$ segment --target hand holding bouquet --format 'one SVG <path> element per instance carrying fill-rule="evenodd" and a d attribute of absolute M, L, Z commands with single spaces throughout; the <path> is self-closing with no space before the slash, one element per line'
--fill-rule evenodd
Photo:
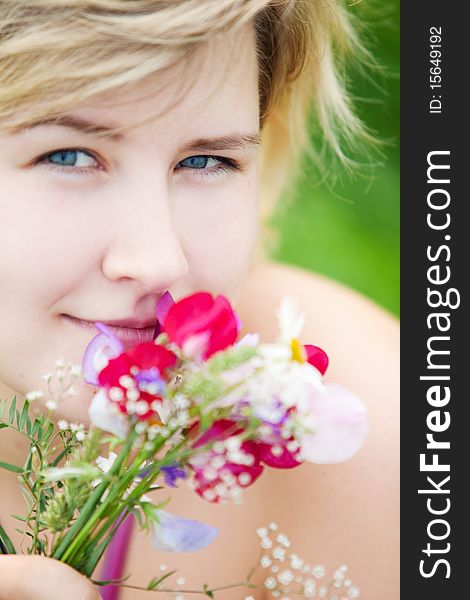
<path fill-rule="evenodd" d="M 241 323 L 226 298 L 198 292 L 175 303 L 167 292 L 158 303 L 154 340 L 126 347 L 105 324 L 96 323 L 99 333 L 86 347 L 81 370 L 72 366 L 67 374 L 64 362 L 57 363 L 61 394 L 66 393 L 81 371 L 86 382 L 98 388 L 89 410 L 92 427 L 87 433 L 82 425 L 59 420 L 56 427 L 52 415 L 61 398 L 52 388 L 54 377 L 48 374 L 50 396 L 46 404 L 50 411 L 31 421 L 28 404 L 42 393 L 31 391 L 20 413 L 13 400 L 0 427 L 13 427 L 30 439 L 30 449 L 23 467 L 0 462 L 1 466 L 18 473 L 29 509 L 23 527 L 31 542 L 28 553 L 54 557 L 91 578 L 99 561 L 124 519 L 132 513 L 141 529 L 150 532 L 153 546 L 161 551 L 192 552 L 208 545 L 218 533 L 214 527 L 186 518 L 175 516 L 165 510 L 166 499 L 157 504 L 146 494 L 174 487 L 183 480 L 202 498 L 211 503 L 240 502 L 244 489 L 254 483 L 266 468 L 291 469 L 305 461 L 332 463 L 349 459 L 360 447 L 368 429 L 365 409 L 360 400 L 340 386 L 325 385 L 322 378 L 329 362 L 322 349 L 298 341 L 304 321 L 291 300 L 285 299 L 278 312 L 280 331 L 277 343 L 263 344 L 254 333 L 238 340 Z M 16 551 L 2 528 L 0 536 L 7 553 Z M 163 579 L 151 581 L 147 589 L 160 589 Z"/>

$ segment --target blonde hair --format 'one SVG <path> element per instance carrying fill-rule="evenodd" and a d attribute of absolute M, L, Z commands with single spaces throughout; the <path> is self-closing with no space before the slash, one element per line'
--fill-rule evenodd
<path fill-rule="evenodd" d="M 340 138 L 353 139 L 362 130 L 360 122 L 352 110 L 341 72 L 341 61 L 352 50 L 360 48 L 350 17 L 341 0 L 0 0 L 0 129 L 20 127 L 48 115 L 56 115 L 80 101 L 143 80 L 153 73 L 171 68 L 198 46 L 218 33 L 234 30 L 253 20 L 255 28 L 259 67 L 259 81 L 262 146 L 261 206 L 264 217 L 299 172 L 301 158 L 305 151 L 312 151 L 307 123 L 312 107 L 324 138 L 342 160 L 347 160 L 341 148 Z"/>

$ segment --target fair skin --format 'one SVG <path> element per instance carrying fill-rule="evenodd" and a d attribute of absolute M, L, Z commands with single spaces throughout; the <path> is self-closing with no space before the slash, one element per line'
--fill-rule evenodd
<path fill-rule="evenodd" d="M 211 546 L 195 555 L 170 555 L 154 552 L 144 534 L 134 533 L 125 572 L 132 572 L 132 583 L 144 585 L 159 572 L 158 564 L 177 565 L 187 588 L 231 583 L 242 579 L 259 558 L 255 528 L 275 520 L 292 539 L 294 551 L 312 563 L 324 562 L 330 571 L 343 562 L 349 565 L 351 578 L 362 588 L 362 598 L 398 599 L 397 362 L 397 326 L 394 320 L 361 297 L 326 280 L 285 267 L 266 264 L 252 265 L 258 230 L 259 151 L 255 143 L 259 128 L 257 69 L 253 31 L 247 28 L 233 35 L 238 60 L 230 62 L 229 40 L 215 41 L 206 47 L 196 83 L 178 104 L 152 119 L 177 84 L 161 73 L 119 95 L 98 98 L 71 109 L 64 124 L 45 124 L 20 132 L 0 134 L 1 227 L 0 246 L 0 328 L 4 342 L 0 349 L 0 398 L 39 388 L 42 374 L 51 369 L 58 356 L 77 364 L 92 334 L 63 319 L 64 314 L 87 320 L 109 320 L 152 315 L 159 296 L 168 289 L 177 299 L 200 288 L 227 295 L 236 303 L 245 331 L 258 331 L 267 342 L 276 338 L 275 308 L 286 288 L 297 297 L 307 317 L 303 340 L 325 347 L 331 358 L 328 380 L 342 383 L 364 398 L 370 412 L 371 434 L 359 455 L 344 465 L 326 467 L 306 465 L 288 472 L 269 472 L 246 493 L 243 506 L 215 506 L 203 501 L 182 486 L 172 494 L 171 511 L 218 526 L 222 534 Z M 46 561 L 49 576 L 20 557 L 1 558 L 0 599 L 64 597 L 72 600 L 94 596 L 93 587 L 71 570 L 40 558 L 28 560 Z M 9 517 L 23 503 L 14 475 L 1 471 L 0 521 L 18 546 L 21 539 Z M 79 398 L 70 398 L 60 407 L 60 417 L 85 422 L 93 388 L 82 383 Z M 1 430 L 1 459 L 20 464 L 26 450 L 19 439 Z M 99 137 L 70 126 L 78 121 L 126 128 L 121 137 Z M 195 140 L 244 136 L 235 147 L 213 142 L 203 147 Z M 123 600 L 140 599 L 146 593 L 128 589 L 123 592 Z M 239 598 L 249 594 L 237 589 L 223 593 L 222 598 Z M 241 167 L 228 169 L 224 158 Z"/>

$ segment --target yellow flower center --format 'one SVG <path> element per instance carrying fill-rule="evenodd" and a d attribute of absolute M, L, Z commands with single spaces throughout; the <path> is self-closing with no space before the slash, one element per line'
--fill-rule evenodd
<path fill-rule="evenodd" d="M 306 355 L 305 350 L 303 346 L 299 341 L 298 339 L 292 339 L 291 343 L 292 359 L 292 360 L 296 361 L 300 363 L 304 363 L 306 360 Z"/>

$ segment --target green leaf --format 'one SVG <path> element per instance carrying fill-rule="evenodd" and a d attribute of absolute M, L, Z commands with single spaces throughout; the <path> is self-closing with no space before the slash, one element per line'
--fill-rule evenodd
<path fill-rule="evenodd" d="M 23 468 L 16 466 L 6 462 L 0 461 L 0 467 L 15 473 L 23 473 Z"/>
<path fill-rule="evenodd" d="M 7 423 L 0 423 L 0 430 L 9 426 Z"/>
<path fill-rule="evenodd" d="M 12 514 L 14 515 L 10 515 L 14 518 L 22 522 L 27 522 L 27 519 L 25 517 L 18 515 Z"/>
<path fill-rule="evenodd" d="M 162 576 L 161 577 L 152 579 L 147 586 L 146 590 L 153 590 L 160 586 L 162 582 L 178 571 L 174 570 L 170 571 Z"/>
<path fill-rule="evenodd" d="M 21 414 L 18 421 L 18 428 L 22 431 L 27 419 L 29 410 L 29 401 L 25 400 Z"/>
<path fill-rule="evenodd" d="M 141 510 L 134 509 L 130 511 L 134 516 L 137 522 L 138 526 L 139 529 L 142 530 L 144 526 L 144 525 L 141 512 L 139 511 Z"/>
<path fill-rule="evenodd" d="M 208 596 L 208 597 L 212 599 L 214 598 L 214 594 L 213 591 L 210 590 L 207 584 L 204 584 L 203 586 L 203 590 L 204 594 Z"/>
<path fill-rule="evenodd" d="M 67 447 L 65 449 L 61 451 L 51 464 L 51 466 L 57 466 L 64 456 L 71 452 L 71 449 Z"/>
<path fill-rule="evenodd" d="M 85 565 L 84 574 L 90 578 L 93 573 L 97 564 L 104 553 L 109 544 L 111 540 L 111 536 L 108 536 L 106 539 L 96 545 L 92 550 L 89 556 Z"/>
<path fill-rule="evenodd" d="M 31 437 L 34 437 L 37 433 L 40 427 L 40 422 L 38 418 L 36 418 L 33 425 L 30 433 Z"/>
<path fill-rule="evenodd" d="M 28 509 L 32 506 L 34 502 L 34 498 L 29 490 L 29 489 L 24 486 L 20 486 L 20 490 L 23 495 L 23 496 L 28 507 Z"/>
<path fill-rule="evenodd" d="M 0 549 L 0 553 L 5 553 L 4 552 L 4 548 L 5 550 L 6 548 L 7 554 L 16 554 L 16 551 L 12 542 L 7 534 L 1 525 L 0 526 L 0 542 L 2 543 L 2 547 Z M 3 552 L 2 551 L 3 548 Z"/>
<path fill-rule="evenodd" d="M 10 405 L 8 422 L 9 424 L 13 424 L 14 423 L 16 404 L 16 396 L 15 396 L 12 401 L 11 405 Z"/>
<path fill-rule="evenodd" d="M 3 419 L 7 402 L 6 399 L 1 399 L 0 402 L 0 419 Z"/>
<path fill-rule="evenodd" d="M 130 578 L 130 574 L 122 578 L 117 579 L 101 580 L 95 580 L 91 579 L 91 582 L 95 585 L 100 586 L 104 586 L 112 584 L 117 585 L 124 582 Z"/>
<path fill-rule="evenodd" d="M 45 444 L 48 442 L 52 435 L 54 431 L 54 425 L 51 421 L 49 424 L 43 439 L 43 443 Z"/>
<path fill-rule="evenodd" d="M 24 469 L 23 469 L 25 473 L 29 473 L 31 470 L 32 463 L 32 459 L 33 453 L 31 452 L 32 448 L 30 448 L 26 462 L 25 461 Z"/>

